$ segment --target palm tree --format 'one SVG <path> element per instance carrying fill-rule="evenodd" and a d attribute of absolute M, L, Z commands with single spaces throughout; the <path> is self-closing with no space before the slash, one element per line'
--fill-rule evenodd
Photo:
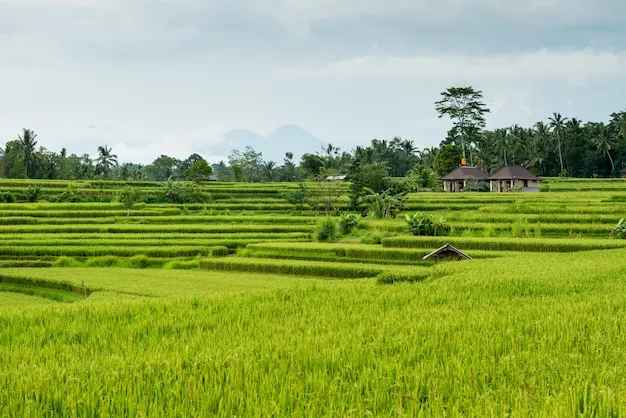
<path fill-rule="evenodd" d="M 553 113 L 553 116 L 549 118 L 549 124 L 553 131 L 555 135 L 557 140 L 559 157 L 560 167 L 561 171 L 560 172 L 561 176 L 564 172 L 562 152 L 563 129 L 568 118 L 563 118 L 560 113 Z"/>
<path fill-rule="evenodd" d="M 431 147 L 429 148 L 425 148 L 420 152 L 419 153 L 419 159 L 421 163 L 422 164 L 430 167 L 437 153 L 438 149 L 435 147 Z"/>
<path fill-rule="evenodd" d="M 470 125 L 463 128 L 462 139 L 465 138 L 465 139 L 462 143 L 464 148 L 466 143 L 470 154 L 470 165 L 474 167 L 474 155 L 476 151 L 476 146 L 479 141 L 482 134 L 482 130 L 479 127 Z"/>
<path fill-rule="evenodd" d="M 614 125 L 617 131 L 617 135 L 622 137 L 625 141 L 626 139 L 626 111 L 622 111 L 624 112 L 615 113 L 611 114 L 612 118 L 611 124 L 615 124 Z"/>
<path fill-rule="evenodd" d="M 615 168 L 613 159 L 610 152 L 613 146 L 613 141 L 611 137 L 610 133 L 606 127 L 603 123 L 593 123 L 592 126 L 594 128 L 595 134 L 592 140 L 593 143 L 596 147 L 597 152 L 608 156 L 611 166 L 611 172 L 613 172 Z"/>
<path fill-rule="evenodd" d="M 112 148 L 106 146 L 98 146 L 98 157 L 96 160 L 96 166 L 98 171 L 107 176 L 112 168 L 118 166 L 117 155 L 112 154 Z"/>
<path fill-rule="evenodd" d="M 361 200 L 368 205 L 370 210 L 376 214 L 376 217 L 381 218 L 395 217 L 395 214 L 405 208 L 405 204 L 407 197 L 405 192 L 393 195 L 389 189 L 378 193 L 372 189 L 364 186 L 363 190 L 367 193 Z"/>
<path fill-rule="evenodd" d="M 269 182 L 270 182 L 274 181 L 276 172 L 276 163 L 273 161 L 267 161 L 263 163 L 262 162 L 261 169 L 262 173 L 265 179 Z"/>
<path fill-rule="evenodd" d="M 541 173 L 545 175 L 545 162 L 547 159 L 549 154 L 546 148 L 546 144 L 548 143 L 548 138 L 550 133 L 547 126 L 542 122 L 537 122 L 534 127 L 534 131 L 531 137 L 531 140 L 527 149 L 528 155 L 527 165 L 531 167 L 537 165 L 541 168 Z"/>
<path fill-rule="evenodd" d="M 411 156 L 415 156 L 418 151 L 413 141 L 411 140 L 405 140 L 401 142 L 400 141 L 399 146 L 407 155 Z"/>
<path fill-rule="evenodd" d="M 513 137 L 507 127 L 502 129 L 495 129 L 496 139 L 496 148 L 502 153 L 504 165 L 508 165 L 508 157 L 512 151 L 514 146 Z"/>
<path fill-rule="evenodd" d="M 18 135 L 18 141 L 22 149 L 22 150 L 27 177 L 32 178 L 33 174 L 33 169 L 38 159 L 35 150 L 37 143 L 36 139 L 37 135 L 34 131 L 24 128 L 22 135 Z"/>

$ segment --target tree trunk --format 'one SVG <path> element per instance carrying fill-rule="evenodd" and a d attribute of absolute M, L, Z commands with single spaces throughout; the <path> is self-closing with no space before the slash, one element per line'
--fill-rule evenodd
<path fill-rule="evenodd" d="M 563 162 L 561 146 L 561 142 L 560 138 L 557 138 L 558 144 L 559 157 L 560 165 L 560 172 L 559 176 L 562 176 L 563 172 Z"/>
<path fill-rule="evenodd" d="M 611 164 L 611 168 L 612 168 L 611 172 L 611 176 L 612 176 L 615 168 L 614 166 L 614 162 L 611 156 L 609 151 L 607 150 L 606 152 Z"/>

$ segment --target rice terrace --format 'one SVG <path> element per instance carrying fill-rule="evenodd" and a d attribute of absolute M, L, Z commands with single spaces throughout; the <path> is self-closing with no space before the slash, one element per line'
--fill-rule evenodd
<path fill-rule="evenodd" d="M 17 197 L 18 202 L 0 204 L 0 351 L 3 362 L 0 372 L 0 414 L 8 416 L 89 416 L 332 415 L 339 416 L 386 415 L 622 415 L 625 408 L 626 241 L 611 234 L 624 211 L 626 179 L 545 179 L 540 193 L 409 193 L 398 217 L 348 216 L 348 183 L 336 183 L 335 213 L 325 216 L 308 203 L 290 204 L 284 197 L 299 190 L 299 183 L 242 183 L 204 182 L 195 186 L 208 200 L 203 203 L 123 203 L 119 197 L 130 191 L 144 197 L 162 192 L 162 182 L 0 180 L 0 189 Z M 424 219 L 446 219 L 445 235 L 424 236 L 411 233 L 411 219 L 417 213 Z M 424 256 L 447 242 L 472 257 L 465 261 L 423 261 Z M 75 195 L 94 196 L 89 203 L 51 203 L 70 188 Z M 41 196 L 37 203 L 22 202 L 26 188 L 38 188 Z M 326 193 L 312 184 L 313 195 Z"/>

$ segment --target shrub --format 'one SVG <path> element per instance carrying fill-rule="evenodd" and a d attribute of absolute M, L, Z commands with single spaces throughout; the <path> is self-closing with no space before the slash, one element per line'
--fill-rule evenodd
<path fill-rule="evenodd" d="M 626 222 L 624 218 L 621 218 L 616 225 L 612 227 L 611 233 L 612 235 L 622 239 L 626 239 Z"/>
<path fill-rule="evenodd" d="M 29 202 L 33 202 L 33 203 L 38 201 L 41 195 L 41 188 L 37 186 L 35 186 L 29 185 L 26 191 L 26 198 Z"/>
<path fill-rule="evenodd" d="M 143 255 L 137 255 L 132 257 L 127 260 L 126 264 L 128 268 L 132 268 L 145 269 L 151 267 L 151 263 L 149 258 L 147 256 Z"/>
<path fill-rule="evenodd" d="M 103 256 L 101 257 L 97 257 L 89 258 L 86 263 L 86 267 L 118 267 L 120 262 L 119 257 L 113 256 Z"/>
<path fill-rule="evenodd" d="M 199 266 L 199 260 L 192 260 L 186 261 L 178 260 L 174 260 L 166 263 L 163 267 L 163 269 L 167 269 L 188 270 L 197 269 Z"/>
<path fill-rule="evenodd" d="M 392 232 L 384 231 L 372 231 L 368 232 L 361 236 L 360 241 L 363 244 L 381 244 L 383 239 L 395 236 Z"/>
<path fill-rule="evenodd" d="M 168 181 L 164 190 L 163 197 L 166 202 L 182 204 L 185 203 L 203 203 L 208 200 L 209 200 L 207 195 L 202 193 L 200 187 L 196 184 L 186 184 L 176 181 Z"/>
<path fill-rule="evenodd" d="M 73 258 L 71 257 L 63 256 L 58 258 L 57 258 L 55 262 L 53 263 L 53 267 L 59 267 L 63 268 L 74 267 L 81 267 L 82 265 L 80 262 Z"/>
<path fill-rule="evenodd" d="M 360 216 L 355 214 L 348 213 L 341 216 L 339 223 L 341 233 L 345 235 L 350 234 L 353 230 L 359 226 Z"/>
<path fill-rule="evenodd" d="M 127 211 L 127 219 L 130 215 L 130 212 L 134 205 L 140 198 L 136 190 L 130 187 L 131 186 L 127 186 L 119 192 L 117 196 L 117 200 L 122 203 Z"/>
<path fill-rule="evenodd" d="M 288 202 L 294 205 L 296 210 L 303 210 L 309 198 L 309 193 L 306 187 L 303 183 L 299 183 L 298 188 L 294 191 L 286 192 L 282 194 L 282 198 Z"/>
<path fill-rule="evenodd" d="M 431 214 L 426 214 L 418 212 L 411 216 L 409 215 L 405 215 L 405 220 L 408 225 L 407 231 L 416 236 L 433 236 L 448 235 L 450 232 L 450 228 L 445 222 L 445 220 L 442 216 L 437 219 Z"/>
<path fill-rule="evenodd" d="M 84 194 L 78 190 L 78 184 L 74 182 L 69 182 L 65 190 L 56 197 L 56 202 L 68 202 L 73 203 L 80 202 L 84 202 L 88 200 Z"/>
<path fill-rule="evenodd" d="M 338 232 L 337 223 L 334 219 L 330 217 L 326 217 L 319 221 L 315 230 L 315 236 L 318 241 L 333 241 L 337 238 Z"/>
<path fill-rule="evenodd" d="M 368 194 L 361 198 L 362 202 L 368 206 L 369 212 L 374 212 L 377 218 L 381 218 L 384 219 L 389 217 L 394 218 L 398 212 L 402 210 L 406 207 L 407 193 L 405 192 L 394 194 L 392 190 L 388 189 L 382 192 L 378 193 L 367 187 L 363 188 Z"/>
<path fill-rule="evenodd" d="M 16 199 L 14 195 L 10 192 L 0 192 L 0 203 L 15 203 Z"/>

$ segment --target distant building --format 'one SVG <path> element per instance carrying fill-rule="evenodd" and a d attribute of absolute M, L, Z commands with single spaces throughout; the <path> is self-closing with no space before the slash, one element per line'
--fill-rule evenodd
<path fill-rule="evenodd" d="M 487 174 L 475 167 L 465 166 L 461 166 L 441 178 L 444 183 L 444 192 L 460 192 L 467 188 L 469 183 L 472 183 L 476 186 L 480 187 L 486 183 Z"/>
<path fill-rule="evenodd" d="M 326 179 L 326 180 L 331 181 L 342 181 L 346 180 L 347 176 L 347 174 L 340 174 L 342 175 L 332 176 L 328 176 Z"/>
<path fill-rule="evenodd" d="M 540 188 L 539 184 L 540 180 L 538 177 L 522 166 L 516 165 L 505 165 L 498 170 L 493 174 L 487 177 L 486 180 L 490 182 L 490 192 L 505 192 L 512 190 L 526 192 L 539 192 Z"/>

